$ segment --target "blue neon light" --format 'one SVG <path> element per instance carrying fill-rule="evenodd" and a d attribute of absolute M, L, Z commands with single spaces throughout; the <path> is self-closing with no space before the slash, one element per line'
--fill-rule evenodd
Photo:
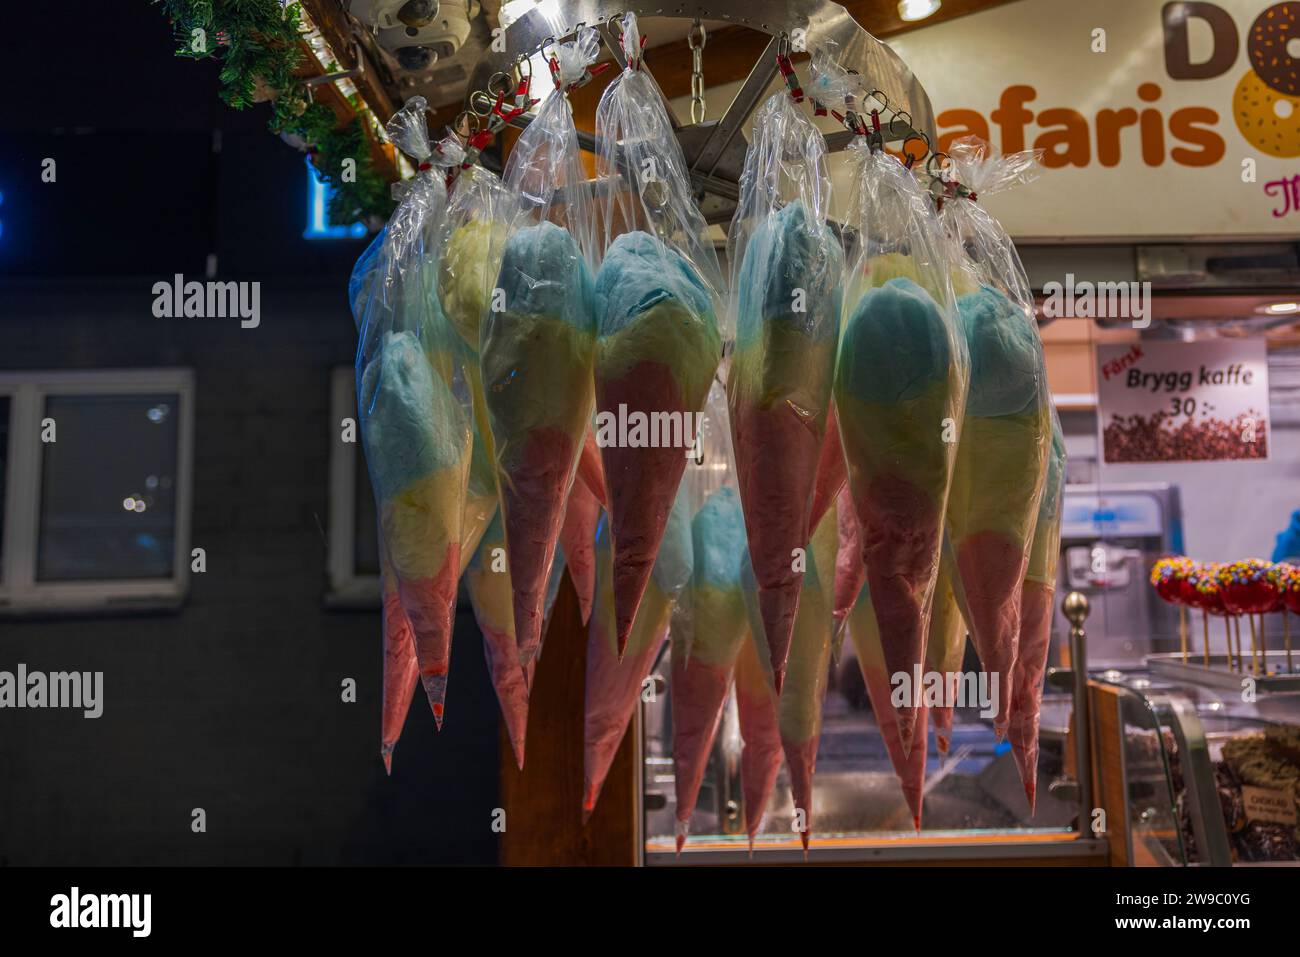
<path fill-rule="evenodd" d="M 350 225 L 334 225 L 329 222 L 327 211 L 330 188 L 319 177 L 308 156 L 305 160 L 308 171 L 308 190 L 307 225 L 303 235 L 307 240 L 361 238 L 368 234 L 364 223 L 356 222 Z"/>

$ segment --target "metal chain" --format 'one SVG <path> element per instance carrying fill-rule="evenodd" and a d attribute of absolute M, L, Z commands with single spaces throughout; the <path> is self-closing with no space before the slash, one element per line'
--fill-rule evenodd
<path fill-rule="evenodd" d="M 704 86 L 702 57 L 707 38 L 705 28 L 697 17 L 688 33 L 688 46 L 692 53 L 691 102 L 690 110 L 692 122 L 696 124 L 702 123 L 706 116 L 706 105 L 704 97 Z"/>

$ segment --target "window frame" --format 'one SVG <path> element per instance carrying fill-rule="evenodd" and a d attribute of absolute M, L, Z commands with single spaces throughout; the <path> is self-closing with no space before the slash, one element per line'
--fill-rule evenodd
<path fill-rule="evenodd" d="M 381 604 L 381 579 L 379 575 L 358 574 L 355 562 L 356 497 L 358 493 L 357 471 L 361 440 L 359 423 L 357 423 L 354 443 L 343 442 L 341 435 L 342 420 L 347 417 L 357 422 L 355 391 L 355 369 L 351 366 L 337 366 L 330 371 L 330 432 L 328 536 L 328 588 L 325 599 L 326 606 L 332 608 L 378 608 Z"/>
<path fill-rule="evenodd" d="M 178 608 L 187 595 L 190 575 L 194 430 L 194 374 L 191 368 L 158 368 L 61 371 L 36 370 L 0 372 L 0 394 L 10 397 L 9 439 L 4 509 L 3 550 L 0 556 L 0 616 L 13 617 L 59 613 L 94 613 Z M 178 402 L 176 484 L 173 574 L 165 578 L 133 579 L 103 579 L 69 582 L 40 582 L 36 577 L 40 527 L 41 491 L 45 457 L 40 435 L 46 400 L 49 396 L 150 394 L 160 392 L 175 393 Z"/>

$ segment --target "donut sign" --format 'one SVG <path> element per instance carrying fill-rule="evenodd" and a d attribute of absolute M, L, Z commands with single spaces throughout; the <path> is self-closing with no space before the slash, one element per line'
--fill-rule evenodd
<path fill-rule="evenodd" d="M 979 135 L 1004 152 L 1042 149 L 1044 173 L 1033 185 L 987 197 L 988 205 L 1017 239 L 1157 240 L 1220 237 L 1265 239 L 1300 233 L 1300 0 L 1190 0 L 1161 3 L 1156 0 L 1022 0 L 890 39 L 931 95 L 941 149 L 961 135 Z"/>
<path fill-rule="evenodd" d="M 1098 422 L 1103 462 L 1108 465 L 1165 462 L 1194 462 L 1264 460 L 1269 456 L 1269 401 L 1266 344 L 1260 339 L 1222 340 L 1190 343 L 1147 341 L 1097 346 Z"/>

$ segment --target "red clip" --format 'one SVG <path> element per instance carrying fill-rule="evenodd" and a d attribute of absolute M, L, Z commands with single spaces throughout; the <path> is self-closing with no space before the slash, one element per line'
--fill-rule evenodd
<path fill-rule="evenodd" d="M 813 99 L 811 102 L 813 106 L 813 111 L 815 116 L 827 116 L 827 108 L 817 100 Z"/>
<path fill-rule="evenodd" d="M 879 133 L 881 128 L 878 110 L 873 109 L 870 114 L 872 122 L 872 131 L 878 133 Z"/>
<path fill-rule="evenodd" d="M 794 70 L 790 59 L 787 55 L 778 53 L 776 58 L 778 67 L 795 102 L 802 102 L 804 95 Z"/>

